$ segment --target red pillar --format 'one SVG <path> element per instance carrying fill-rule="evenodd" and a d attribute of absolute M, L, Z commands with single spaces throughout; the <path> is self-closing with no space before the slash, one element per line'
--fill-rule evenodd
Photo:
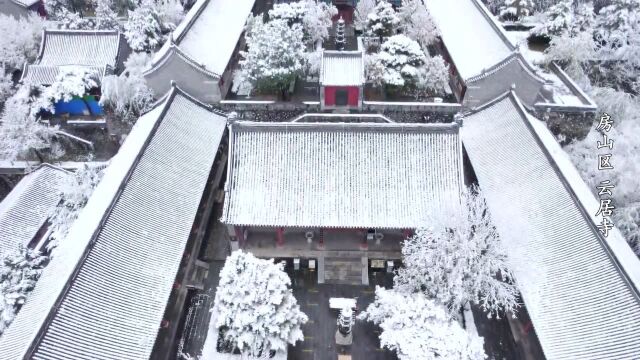
<path fill-rule="evenodd" d="M 284 228 L 280 227 L 276 229 L 276 245 L 279 246 L 283 246 L 284 244 Z"/>
<path fill-rule="evenodd" d="M 409 238 L 413 236 L 413 230 L 411 229 L 404 229 L 403 232 L 403 236 L 405 239 Z"/>
<path fill-rule="evenodd" d="M 321 227 L 319 230 L 319 246 L 320 248 L 324 248 L 324 231 Z"/>
<path fill-rule="evenodd" d="M 244 247 L 245 242 L 244 233 L 243 229 L 239 226 L 235 226 L 234 228 L 236 237 L 239 243 L 240 247 L 240 248 Z"/>

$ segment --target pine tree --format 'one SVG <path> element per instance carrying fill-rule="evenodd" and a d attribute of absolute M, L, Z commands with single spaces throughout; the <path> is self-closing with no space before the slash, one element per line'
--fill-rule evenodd
<path fill-rule="evenodd" d="M 157 11 L 155 3 L 151 0 L 143 0 L 137 8 L 129 12 L 129 17 L 124 26 L 125 30 L 124 34 L 131 48 L 135 51 L 141 51 L 151 52 L 161 45 L 165 41 L 164 31 L 160 20 L 160 16 Z"/>
<path fill-rule="evenodd" d="M 378 36 L 381 42 L 383 37 L 387 37 L 395 34 L 400 23 L 400 19 L 390 3 L 385 0 L 379 0 L 373 11 L 367 15 L 367 31 L 370 36 Z"/>
<path fill-rule="evenodd" d="M 290 84 L 304 69 L 306 60 L 302 26 L 298 23 L 290 27 L 284 19 L 275 19 L 265 23 L 256 23 L 250 34 L 246 38 L 248 51 L 239 52 L 243 58 L 240 62 L 241 70 L 240 76 L 261 91 L 276 92 L 284 99 L 288 95 L 287 90 Z"/>
<path fill-rule="evenodd" d="M 34 288 L 43 268 L 47 265 L 48 258 L 33 250 L 20 245 L 16 252 L 3 256 L 0 265 L 0 336 L 7 329 L 26 300 L 29 294 Z"/>
<path fill-rule="evenodd" d="M 103 29 L 107 30 L 118 29 L 120 28 L 117 18 L 117 14 L 113 9 L 113 0 L 95 0 L 96 11 L 96 23 L 95 25 L 96 29 Z"/>
<path fill-rule="evenodd" d="M 285 351 L 288 345 L 303 339 L 301 327 L 309 319 L 300 309 L 289 287 L 291 282 L 287 274 L 283 271 L 282 264 L 274 264 L 272 260 L 257 259 L 251 254 L 239 250 L 232 253 L 227 259 L 220 273 L 220 279 L 212 311 L 217 314 L 216 323 L 210 324 L 223 333 L 224 339 L 237 347 L 244 355 L 259 356 L 274 351 Z"/>

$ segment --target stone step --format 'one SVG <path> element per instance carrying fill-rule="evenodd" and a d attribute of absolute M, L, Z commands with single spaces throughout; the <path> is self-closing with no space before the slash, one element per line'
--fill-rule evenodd
<path fill-rule="evenodd" d="M 360 279 L 362 275 L 361 272 L 351 272 L 331 271 L 325 271 L 325 280 L 329 279 L 333 279 L 351 277 L 356 277 Z"/>
<path fill-rule="evenodd" d="M 332 256 L 323 259 L 323 268 L 322 281 L 325 283 L 353 285 L 368 285 L 368 258 L 364 257 L 340 258 Z"/>
<path fill-rule="evenodd" d="M 360 270 L 362 266 L 361 264 L 357 263 L 329 263 L 325 262 L 325 269 L 343 269 L 356 270 Z"/>

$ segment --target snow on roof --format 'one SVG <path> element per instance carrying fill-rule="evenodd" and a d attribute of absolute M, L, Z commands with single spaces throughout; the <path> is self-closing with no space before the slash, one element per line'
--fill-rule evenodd
<path fill-rule="evenodd" d="M 423 2 L 435 20 L 440 30 L 442 39 L 461 77 L 465 80 L 481 74 L 482 72 L 501 62 L 513 53 L 514 47 L 503 32 L 502 28 L 497 24 L 483 4 L 476 0 L 431 0 Z"/>
<path fill-rule="evenodd" d="M 96 30 L 44 30 L 43 38 L 38 58 L 34 64 L 27 65 L 22 80 L 38 84 L 51 84 L 51 78 L 57 75 L 56 67 L 71 66 L 85 67 L 98 72 L 101 76 L 107 67 L 114 69 L 117 65 L 121 49 L 121 35 L 118 31 Z"/>
<path fill-rule="evenodd" d="M 173 42 L 196 63 L 200 64 L 208 71 L 219 75 L 223 74 L 230 60 L 243 32 L 246 21 L 254 5 L 255 0 L 198 0 L 186 17 L 179 25 L 172 35 Z M 162 59 L 169 50 L 172 41 L 168 41 L 156 55 L 152 67 Z"/>
<path fill-rule="evenodd" d="M 157 107 L 140 118 L 106 171 L 104 177 L 71 229 L 67 238 L 61 242 L 50 264 L 46 267 L 33 292 L 11 326 L 0 340 L 0 353 L 3 359 L 147 359 L 150 355 L 210 171 L 226 126 L 226 119 L 175 88 Z"/>
<path fill-rule="evenodd" d="M 66 68 L 77 67 L 74 65 L 57 66 L 45 65 L 37 65 L 33 64 L 25 67 L 25 71 L 22 77 L 22 81 L 31 83 L 48 85 L 54 83 L 58 76 L 58 74 Z M 101 81 L 106 71 L 106 66 L 80 66 L 86 69 L 97 75 L 99 81 Z"/>
<path fill-rule="evenodd" d="M 41 0 L 10 0 L 13 2 L 17 4 L 26 8 L 28 8 L 39 2 Z"/>
<path fill-rule="evenodd" d="M 259 123 L 238 121 L 230 125 L 230 140 L 229 175 L 225 188 L 227 194 L 222 219 L 226 224 L 261 226 L 361 228 L 385 228 L 402 229 L 423 226 L 429 213 L 438 209 L 456 207 L 462 186 L 461 159 L 461 147 L 457 124 L 324 123 Z"/>
<path fill-rule="evenodd" d="M 66 171 L 44 163 L 34 171 L 24 177 L 20 181 L 0 204 L 0 256 L 8 252 L 17 250 L 19 244 L 27 245 L 37 234 L 49 217 L 50 213 L 60 203 L 60 195 L 59 191 L 64 180 L 69 175 Z"/>
<path fill-rule="evenodd" d="M 605 239 L 594 226 L 601 221 L 594 216 L 599 204 L 544 124 L 526 113 L 515 94 L 511 93 L 464 117 L 461 133 L 463 142 L 498 229 L 512 255 L 522 254 L 527 265 L 514 268 L 527 309 L 546 357 L 552 359 L 634 358 L 640 351 L 640 300 L 637 293 L 640 282 L 640 263 L 617 230 L 611 232 Z"/>
<path fill-rule="evenodd" d="M 359 86 L 363 85 L 365 81 L 363 55 L 361 51 L 330 51 L 324 50 L 322 57 L 322 64 L 320 78 L 320 84 L 324 86 Z"/>

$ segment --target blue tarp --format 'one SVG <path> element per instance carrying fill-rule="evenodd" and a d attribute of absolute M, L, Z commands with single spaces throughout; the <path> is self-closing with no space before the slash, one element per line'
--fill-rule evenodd
<path fill-rule="evenodd" d="M 74 97 L 71 101 L 67 102 L 61 101 L 54 104 L 55 114 L 53 114 L 57 116 L 65 114 L 74 115 L 103 115 L 103 111 L 101 107 L 93 95 L 88 95 L 83 98 L 78 97 Z"/>

